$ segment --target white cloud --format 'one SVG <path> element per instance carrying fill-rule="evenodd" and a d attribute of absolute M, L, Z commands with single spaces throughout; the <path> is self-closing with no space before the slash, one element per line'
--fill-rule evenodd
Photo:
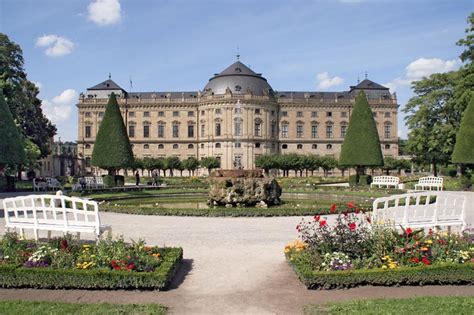
<path fill-rule="evenodd" d="M 75 44 L 70 40 L 64 37 L 59 36 L 54 34 L 44 35 L 38 38 L 36 42 L 36 46 L 46 48 L 45 52 L 47 56 L 56 57 L 63 56 L 69 54 L 74 50 Z"/>
<path fill-rule="evenodd" d="M 60 95 L 53 97 L 51 101 L 45 100 L 42 101 L 42 105 L 45 115 L 55 124 L 63 122 L 69 119 L 72 113 L 73 107 L 77 99 L 77 92 L 72 89 L 68 89 L 63 91 Z"/>
<path fill-rule="evenodd" d="M 98 25 L 103 26 L 115 24 L 120 22 L 122 17 L 121 14 L 121 6 L 119 0 L 95 0 L 88 5 L 88 19 L 97 24 Z"/>
<path fill-rule="evenodd" d="M 345 81 L 340 77 L 336 76 L 331 78 L 328 73 L 328 72 L 317 73 L 318 88 L 321 89 L 327 89 L 341 84 Z"/>
<path fill-rule="evenodd" d="M 456 59 L 450 60 L 444 60 L 437 58 L 420 58 L 410 63 L 405 69 L 405 73 L 404 77 L 399 77 L 394 79 L 385 85 L 393 91 L 402 86 L 406 86 L 411 84 L 411 82 L 416 81 L 435 73 L 443 73 L 451 71 L 457 69 L 461 65 L 460 61 Z"/>

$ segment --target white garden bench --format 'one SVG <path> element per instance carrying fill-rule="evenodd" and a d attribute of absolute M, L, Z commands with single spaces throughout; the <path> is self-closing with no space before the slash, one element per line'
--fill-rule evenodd
<path fill-rule="evenodd" d="M 39 230 L 43 230 L 48 231 L 48 238 L 51 238 L 51 231 L 59 231 L 65 233 L 76 233 L 79 240 L 81 233 L 93 233 L 98 240 L 104 231 L 112 232 L 111 226 L 107 225 L 101 225 L 99 215 L 99 211 L 97 202 L 74 197 L 51 195 L 30 195 L 4 199 L 3 203 L 6 225 L 6 230 L 20 228 L 20 235 L 24 238 L 24 229 L 33 229 L 35 240 L 38 240 L 38 234 Z"/>
<path fill-rule="evenodd" d="M 93 177 L 87 176 L 89 177 L 84 177 L 86 184 L 86 188 L 88 189 L 92 189 L 96 188 L 96 183 L 94 177 Z"/>
<path fill-rule="evenodd" d="M 410 193 L 386 197 L 378 198 L 373 202 L 372 223 L 376 225 L 386 225 L 398 228 L 402 226 L 405 228 L 435 228 L 456 226 L 460 226 L 462 232 L 467 227 L 466 220 L 466 214 L 467 208 L 466 201 L 466 197 L 460 194 L 442 192 L 426 191 L 427 192 Z"/>
<path fill-rule="evenodd" d="M 60 182 L 55 178 L 48 177 L 46 178 L 47 184 L 48 189 L 55 190 L 62 189 L 62 186 Z"/>
<path fill-rule="evenodd" d="M 375 176 L 370 186 L 377 186 L 380 188 L 383 186 L 388 188 L 392 186 L 395 188 L 398 188 L 399 186 L 400 180 L 398 177 L 392 176 Z"/>
<path fill-rule="evenodd" d="M 104 188 L 105 186 L 104 182 L 103 181 L 103 177 L 99 176 L 96 176 L 95 179 L 95 187 L 98 188 Z"/>
<path fill-rule="evenodd" d="M 34 191 L 46 191 L 48 186 L 47 183 L 48 182 L 40 181 L 39 179 L 35 178 L 33 180 L 33 187 Z"/>
<path fill-rule="evenodd" d="M 429 177 L 423 177 L 419 179 L 418 184 L 415 185 L 415 190 L 432 190 L 432 188 L 436 188 L 436 190 L 443 190 L 443 178 L 441 177 L 427 176 Z"/>

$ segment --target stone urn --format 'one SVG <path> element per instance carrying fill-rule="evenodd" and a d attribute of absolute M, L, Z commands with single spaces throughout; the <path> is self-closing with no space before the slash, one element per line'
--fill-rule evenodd
<path fill-rule="evenodd" d="M 208 200 L 208 204 L 216 206 L 219 205 L 228 207 L 241 206 L 254 206 L 265 207 L 273 205 L 277 205 L 281 203 L 281 196 L 282 190 L 278 183 L 274 178 L 268 177 L 264 177 L 262 170 L 218 170 L 209 175 L 209 181 L 210 187 Z"/>

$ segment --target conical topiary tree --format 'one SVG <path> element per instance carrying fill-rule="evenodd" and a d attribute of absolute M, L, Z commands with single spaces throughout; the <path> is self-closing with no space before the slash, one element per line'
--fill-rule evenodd
<path fill-rule="evenodd" d="M 106 110 L 100 127 L 98 132 L 93 150 L 91 164 L 103 169 L 107 169 L 110 175 L 115 175 L 116 169 L 126 168 L 133 165 L 134 159 L 129 139 L 127 133 L 117 101 L 115 94 L 113 92 L 110 96 Z"/>
<path fill-rule="evenodd" d="M 452 162 L 460 164 L 474 164 L 474 94 L 463 114 L 459 130 L 456 136 L 456 141 L 452 157 Z"/>
<path fill-rule="evenodd" d="M 25 153 L 23 145 L 23 140 L 17 127 L 15 124 L 13 117 L 3 95 L 2 91 L 0 89 L 0 177 L 4 174 L 5 165 L 15 165 L 22 164 L 25 160 Z"/>
<path fill-rule="evenodd" d="M 356 98 L 356 102 L 351 115 L 347 131 L 341 151 L 339 162 L 339 166 L 355 167 L 358 175 L 363 175 L 365 172 L 365 167 L 383 166 L 383 158 L 377 129 L 372 112 L 368 103 L 366 95 L 364 91 L 360 91 Z"/>

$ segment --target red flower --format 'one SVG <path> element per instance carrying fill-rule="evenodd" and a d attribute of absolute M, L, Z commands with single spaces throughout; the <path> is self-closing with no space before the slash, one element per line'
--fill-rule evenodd
<path fill-rule="evenodd" d="M 317 223 L 320 219 L 320 215 L 316 215 L 315 217 L 314 215 L 314 219 Z"/>
<path fill-rule="evenodd" d="M 355 222 L 351 222 L 350 224 L 349 222 L 349 226 L 350 230 L 355 230 L 357 225 L 356 224 Z"/>
<path fill-rule="evenodd" d="M 413 233 L 413 230 L 411 228 L 407 228 L 405 231 L 407 235 L 409 235 Z"/>
<path fill-rule="evenodd" d="M 360 209 L 358 208 L 356 208 L 355 213 L 358 214 L 360 213 Z"/>
<path fill-rule="evenodd" d="M 323 220 L 319 221 L 320 228 L 321 227 L 322 227 L 326 225 L 326 220 Z"/>
<path fill-rule="evenodd" d="M 410 261 L 414 263 L 419 263 L 420 262 L 419 258 L 415 257 L 410 260 Z"/>
<path fill-rule="evenodd" d="M 336 204 L 332 204 L 330 208 L 330 212 L 333 213 L 335 213 L 336 209 Z"/>
<path fill-rule="evenodd" d="M 430 265 L 430 261 L 425 257 L 423 255 L 422 260 L 423 264 L 428 265 Z"/>
<path fill-rule="evenodd" d="M 433 231 L 430 227 L 428 235 L 429 233 L 430 237 L 433 233 Z"/>
<path fill-rule="evenodd" d="M 355 204 L 352 202 L 350 202 L 346 205 L 350 208 L 355 208 Z"/>
<path fill-rule="evenodd" d="M 343 214 L 346 218 L 348 216 L 348 212 L 344 212 Z"/>
<path fill-rule="evenodd" d="M 371 218 L 370 217 L 366 217 L 367 222 L 370 224 L 371 222 Z"/>
<path fill-rule="evenodd" d="M 66 239 L 63 239 L 61 242 L 60 247 L 61 251 L 62 249 L 63 251 L 68 249 L 68 243 Z"/>
<path fill-rule="evenodd" d="M 438 242 L 439 244 L 444 245 L 446 244 L 446 241 L 441 239 L 439 239 Z"/>

